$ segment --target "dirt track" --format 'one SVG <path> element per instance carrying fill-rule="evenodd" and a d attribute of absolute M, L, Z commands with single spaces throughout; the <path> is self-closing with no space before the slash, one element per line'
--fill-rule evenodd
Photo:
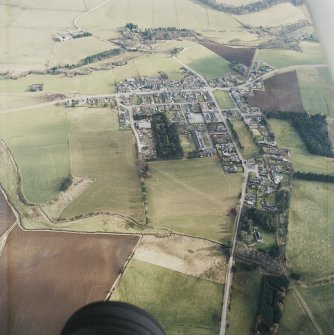
<path fill-rule="evenodd" d="M 17 227 L 10 233 L 0 261 L 0 334 L 21 335 L 34 335 L 38 334 L 59 335 L 62 327 L 69 316 L 77 309 L 87 303 L 99 300 L 104 300 L 113 283 L 138 240 L 138 236 L 121 236 L 78 234 L 47 232 L 26 232 Z"/>

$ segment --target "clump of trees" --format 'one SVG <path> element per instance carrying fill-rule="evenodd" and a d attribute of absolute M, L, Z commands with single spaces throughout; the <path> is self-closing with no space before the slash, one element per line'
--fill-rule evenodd
<path fill-rule="evenodd" d="M 287 290 L 289 285 L 289 280 L 284 276 L 280 276 L 276 277 L 274 276 L 264 275 L 262 280 L 258 310 L 257 315 L 255 329 L 256 327 L 256 333 L 260 335 L 268 335 L 273 334 L 273 329 L 277 328 L 282 316 L 283 305 L 283 301 Z"/>
<path fill-rule="evenodd" d="M 87 37 L 91 36 L 93 35 L 89 32 L 86 32 L 82 31 L 82 32 L 75 34 L 72 35 L 73 39 L 75 39 Z"/>
<path fill-rule="evenodd" d="M 323 156 L 330 157 L 334 157 L 332 147 L 329 136 L 328 130 L 328 126 L 326 120 L 326 116 L 319 114 L 314 115 L 310 115 L 306 113 L 282 112 L 269 112 L 265 114 L 269 118 L 275 118 L 285 120 L 289 120 L 300 136 L 304 143 L 308 151 L 313 154 Z"/>
<path fill-rule="evenodd" d="M 285 187 L 281 187 L 276 193 L 276 206 L 279 212 L 280 213 L 284 213 L 287 209 L 288 211 L 290 200 L 290 192 L 289 188 Z"/>
<path fill-rule="evenodd" d="M 65 178 L 64 178 L 60 185 L 60 191 L 61 191 L 65 192 L 64 191 L 68 190 L 68 189 L 71 185 L 73 182 L 73 177 L 70 175 L 69 175 Z"/>
<path fill-rule="evenodd" d="M 275 219 L 275 214 L 271 212 L 265 211 L 260 209 L 252 208 L 247 208 L 244 213 L 243 216 L 242 225 L 241 229 L 249 233 L 252 233 L 253 227 L 253 225 L 259 226 L 264 230 L 268 232 L 275 232 L 276 230 Z"/>
<path fill-rule="evenodd" d="M 161 113 L 157 113 L 152 116 L 151 122 L 154 140 L 156 149 L 157 157 L 160 159 L 179 159 L 183 157 L 183 151 L 175 122 L 170 125 L 165 114 Z"/>
<path fill-rule="evenodd" d="M 96 62 L 113 57 L 121 54 L 123 50 L 121 48 L 117 48 L 115 49 L 108 50 L 89 56 L 88 56 L 81 60 L 80 64 L 86 65 L 91 63 Z"/>

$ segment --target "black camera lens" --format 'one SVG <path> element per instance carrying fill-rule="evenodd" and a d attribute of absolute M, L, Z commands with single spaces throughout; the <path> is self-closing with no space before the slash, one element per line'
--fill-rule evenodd
<path fill-rule="evenodd" d="M 165 335 L 165 333 L 158 323 L 149 313 L 142 309 L 126 303 L 120 302 L 98 302 L 87 305 L 73 314 L 67 322 L 61 334 L 62 335 Z"/>

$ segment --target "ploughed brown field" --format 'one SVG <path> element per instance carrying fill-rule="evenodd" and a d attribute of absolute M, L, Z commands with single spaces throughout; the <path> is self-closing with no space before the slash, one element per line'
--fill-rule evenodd
<path fill-rule="evenodd" d="M 76 234 L 52 232 L 26 232 L 16 227 L 10 234 L 3 252 L 0 258 L 0 335 L 34 335 L 38 334 L 59 335 L 65 322 L 77 309 L 90 302 L 104 300 L 128 257 L 138 240 L 137 236 L 123 236 Z"/>
<path fill-rule="evenodd" d="M 251 48 L 237 48 L 226 46 L 222 44 L 214 42 L 202 42 L 201 44 L 206 47 L 210 50 L 232 63 L 236 63 L 243 64 L 249 67 L 252 63 L 253 58 L 255 54 L 255 49 Z"/>
<path fill-rule="evenodd" d="M 304 108 L 303 105 L 296 71 L 292 71 L 285 73 L 276 75 L 264 81 L 265 91 L 255 90 L 253 95 L 248 96 L 251 106 L 260 107 L 263 112 L 274 112 L 278 111 L 295 112 L 304 112 Z"/>
<path fill-rule="evenodd" d="M 14 214 L 8 204 L 2 192 L 0 190 L 0 236 L 3 234 L 15 223 L 16 219 Z"/>

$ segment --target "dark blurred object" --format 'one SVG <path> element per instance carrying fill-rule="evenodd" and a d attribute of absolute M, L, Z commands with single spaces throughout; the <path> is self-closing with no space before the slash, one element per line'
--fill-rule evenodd
<path fill-rule="evenodd" d="M 87 305 L 75 312 L 67 322 L 61 334 L 62 335 L 165 335 L 165 333 L 161 327 L 151 315 L 142 309 L 126 303 L 118 302 L 98 302 Z"/>

